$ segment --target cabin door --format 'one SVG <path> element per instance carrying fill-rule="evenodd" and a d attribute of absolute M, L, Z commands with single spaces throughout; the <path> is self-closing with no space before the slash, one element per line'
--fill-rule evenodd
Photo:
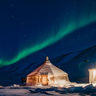
<path fill-rule="evenodd" d="M 42 81 L 42 85 L 48 85 L 48 75 L 41 75 Z"/>

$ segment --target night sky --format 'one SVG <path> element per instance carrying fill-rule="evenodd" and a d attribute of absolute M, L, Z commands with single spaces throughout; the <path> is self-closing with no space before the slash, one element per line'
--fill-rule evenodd
<path fill-rule="evenodd" d="M 62 46 L 60 46 L 62 50 L 62 52 L 60 51 L 61 53 L 66 50 L 69 51 L 68 48 L 75 48 L 74 51 L 78 49 L 78 45 L 81 47 L 79 48 L 85 47 L 83 43 L 83 46 L 82 43 L 76 45 L 73 47 L 72 44 L 74 45 L 73 39 L 74 39 L 75 42 L 79 40 L 81 40 L 81 42 L 85 42 L 81 39 L 84 38 L 86 39 L 86 44 L 90 42 L 89 46 L 90 45 L 95 45 L 96 43 L 96 38 L 95 40 L 96 32 L 96 28 L 92 26 L 96 26 L 96 0 L 0 0 L 0 66 L 13 64 L 16 63 L 34 53 L 44 49 L 45 48 L 50 47 L 48 52 L 50 52 L 48 55 L 52 56 L 57 54 L 53 53 L 55 48 L 51 48 L 52 45 L 57 43 L 61 40 L 63 39 Z M 65 40 L 64 38 L 72 33 L 75 32 L 74 37 L 71 41 L 70 42 Z M 48 54 L 45 53 L 41 53 L 41 57 Z M 87 28 L 87 32 L 85 32 L 89 34 L 83 34 L 86 28 Z M 76 37 L 77 35 L 75 34 L 80 34 L 80 37 Z M 92 28 L 91 29 L 91 30 L 88 29 Z M 58 56 L 58 51 L 57 53 Z"/>

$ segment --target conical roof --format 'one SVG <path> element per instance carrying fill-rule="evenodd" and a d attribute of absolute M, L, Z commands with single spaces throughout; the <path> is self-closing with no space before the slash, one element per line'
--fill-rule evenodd
<path fill-rule="evenodd" d="M 31 76 L 36 74 L 40 75 L 38 74 L 48 74 L 49 73 L 54 75 L 55 76 L 63 75 L 67 75 L 67 73 L 53 65 L 48 58 L 48 57 L 47 55 L 45 62 L 39 67 L 35 70 L 26 76 Z"/>

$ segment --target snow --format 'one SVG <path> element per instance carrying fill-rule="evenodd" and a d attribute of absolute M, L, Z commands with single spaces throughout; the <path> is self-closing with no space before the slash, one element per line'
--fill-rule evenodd
<path fill-rule="evenodd" d="M 42 86 L 22 86 L 14 84 L 13 86 L 0 87 L 0 96 L 39 96 L 37 95 L 42 96 L 50 96 L 48 95 L 53 96 L 84 96 L 82 95 L 87 96 L 93 95 L 95 96 L 96 94 L 96 84 L 83 84 L 71 83 L 73 84 L 68 84 L 70 85 L 62 87 L 58 87 Z"/>

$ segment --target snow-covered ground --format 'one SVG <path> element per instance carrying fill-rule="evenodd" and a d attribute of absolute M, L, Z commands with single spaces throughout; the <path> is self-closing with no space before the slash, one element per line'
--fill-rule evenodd
<path fill-rule="evenodd" d="M 21 86 L 17 85 L 4 87 L 0 86 L 0 96 L 39 96 L 37 95 L 42 96 L 50 96 L 48 95 L 53 96 L 96 96 L 96 85 L 94 84 L 75 84 L 74 82 L 74 84 L 62 87 L 48 87 L 38 86 L 38 89 L 37 86 L 29 86 L 31 87 L 27 86 Z"/>

